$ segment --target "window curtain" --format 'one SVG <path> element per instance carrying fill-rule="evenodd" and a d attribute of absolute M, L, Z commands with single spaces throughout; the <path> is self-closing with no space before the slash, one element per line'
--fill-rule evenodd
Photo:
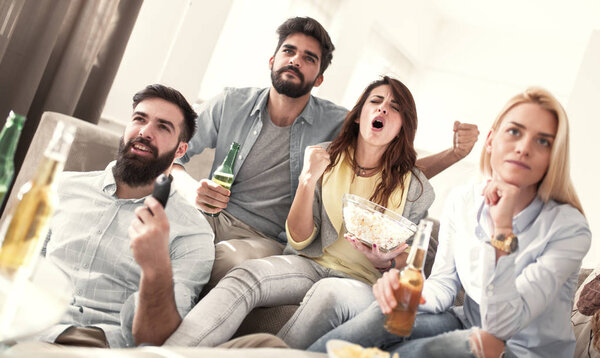
<path fill-rule="evenodd" d="M 15 157 L 15 168 L 18 172 L 30 142 L 37 128 L 41 115 L 45 111 L 54 111 L 73 116 L 92 123 L 97 123 L 118 68 L 143 0 L 0 0 L 0 126 L 4 125 L 5 120 L 11 110 L 27 116 Z"/>

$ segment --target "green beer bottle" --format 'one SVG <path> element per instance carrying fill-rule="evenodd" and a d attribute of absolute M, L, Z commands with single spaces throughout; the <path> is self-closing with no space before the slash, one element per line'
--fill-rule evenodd
<path fill-rule="evenodd" d="M 215 171 L 211 179 L 214 182 L 229 190 L 230 190 L 234 180 L 233 168 L 236 157 L 240 147 L 239 143 L 233 142 L 228 153 L 223 162 Z M 215 217 L 219 215 L 219 213 L 212 214 L 210 213 L 205 213 L 206 215 Z M 213 206 L 207 205 L 208 207 L 214 208 Z"/>
<path fill-rule="evenodd" d="M 14 174 L 14 156 L 24 123 L 26 118 L 11 111 L 6 121 L 5 125 L 0 134 L 0 207 L 3 205 L 6 193 L 12 181 Z"/>

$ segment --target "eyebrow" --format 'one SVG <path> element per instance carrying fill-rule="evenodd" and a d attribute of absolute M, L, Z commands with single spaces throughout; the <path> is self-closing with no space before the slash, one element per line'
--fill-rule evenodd
<path fill-rule="evenodd" d="M 383 100 L 384 98 L 383 96 L 379 95 L 372 95 L 372 97 L 376 97 Z M 400 105 L 400 103 L 394 99 L 393 98 L 391 102 L 395 104 Z"/>
<path fill-rule="evenodd" d="M 319 59 L 318 55 L 313 52 L 309 50 L 305 50 L 304 53 L 318 61 Z M 298 49 L 297 46 L 289 44 L 283 44 L 282 46 L 283 48 L 296 50 Z"/>
<path fill-rule="evenodd" d="M 175 128 L 174 124 L 170 121 L 164 119 L 158 118 L 157 117 L 157 121 L 162 124 L 164 124 L 168 126 L 173 130 L 175 130 Z M 137 115 L 145 118 L 149 118 L 149 116 L 144 112 L 139 111 L 135 111 L 132 117 L 134 117 Z"/>
<path fill-rule="evenodd" d="M 548 133 L 540 132 L 537 134 L 544 137 L 555 138 L 555 135 L 550 134 Z M 527 129 L 525 126 L 519 123 L 512 121 L 508 122 L 522 129 Z"/>

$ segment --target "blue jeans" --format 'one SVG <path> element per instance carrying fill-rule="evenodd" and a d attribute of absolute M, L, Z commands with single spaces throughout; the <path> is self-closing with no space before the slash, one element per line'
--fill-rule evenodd
<path fill-rule="evenodd" d="M 410 337 L 400 337 L 390 333 L 384 328 L 385 317 L 381 311 L 378 304 L 375 302 L 354 318 L 326 334 L 309 347 L 308 351 L 326 352 L 325 343 L 331 339 L 341 339 L 355 343 L 365 347 L 376 347 L 393 352 L 398 352 L 401 357 L 475 357 L 471 351 L 469 342 L 472 329 L 465 326 L 451 310 L 438 314 L 419 313 L 416 318 L 414 326 Z M 507 348 L 505 357 L 515 357 Z"/>

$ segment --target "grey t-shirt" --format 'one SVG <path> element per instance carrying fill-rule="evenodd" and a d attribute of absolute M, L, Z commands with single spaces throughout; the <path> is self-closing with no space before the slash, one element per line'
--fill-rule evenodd
<path fill-rule="evenodd" d="M 238 172 L 231 190 L 231 196 L 226 210 L 238 219 L 270 237 L 276 238 L 280 232 L 285 231 L 285 221 L 291 206 L 290 181 L 290 132 L 291 126 L 279 127 L 273 124 L 266 109 L 261 111 L 262 129 L 252 149 Z"/>

